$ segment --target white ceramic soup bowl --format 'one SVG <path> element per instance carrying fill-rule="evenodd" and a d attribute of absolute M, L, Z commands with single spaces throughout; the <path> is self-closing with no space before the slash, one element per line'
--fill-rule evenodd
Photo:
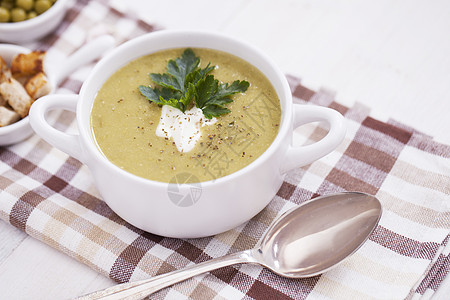
<path fill-rule="evenodd" d="M 209 32 L 177 31 L 159 31 L 154 33 L 150 33 L 127 42 L 113 50 L 96 65 L 82 87 L 79 95 L 51 95 L 33 105 L 30 114 L 30 123 L 37 134 L 56 147 L 81 161 L 89 167 L 98 190 L 106 203 L 120 216 L 133 225 L 144 230 L 158 235 L 181 238 L 191 238 L 209 236 L 229 230 L 247 221 L 263 209 L 272 199 L 282 184 L 285 173 L 290 170 L 310 163 L 333 151 L 343 139 L 345 132 L 343 116 L 331 109 L 309 105 L 293 105 L 290 88 L 284 75 L 268 57 L 255 47 L 231 37 Z M 242 58 L 255 66 L 266 75 L 273 85 L 281 102 L 282 118 L 278 134 L 269 148 L 251 164 L 236 172 L 218 179 L 194 184 L 182 184 L 158 182 L 139 177 L 121 169 L 109 161 L 98 148 L 90 124 L 90 116 L 92 105 L 97 93 L 107 79 L 117 70 L 131 61 L 147 54 L 165 49 L 185 47 L 210 48 L 227 52 Z M 329 124 L 330 130 L 322 140 L 310 145 L 299 147 L 292 147 L 293 130 L 300 125 L 323 120 Z M 45 118 L 45 113 L 55 109 L 75 110 L 79 135 L 70 135 L 57 130 L 48 124 Z"/>

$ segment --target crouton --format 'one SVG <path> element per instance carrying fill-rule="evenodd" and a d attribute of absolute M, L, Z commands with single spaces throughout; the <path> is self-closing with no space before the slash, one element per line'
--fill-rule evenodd
<path fill-rule="evenodd" d="M 39 72 L 27 81 L 26 85 L 25 83 L 25 88 L 28 94 L 34 99 L 36 99 L 45 95 L 49 94 L 51 90 L 51 86 L 46 76 L 43 72 Z"/>
<path fill-rule="evenodd" d="M 43 72 L 43 62 L 46 52 L 44 51 L 34 51 L 27 54 L 19 54 L 14 57 L 11 63 L 11 71 L 14 76 L 20 76 L 33 75 L 40 72 Z"/>
<path fill-rule="evenodd" d="M 16 75 L 11 76 L 18 81 L 21 85 L 25 86 L 25 85 L 32 76 L 35 76 L 33 75 L 20 75 L 16 74 Z"/>
<path fill-rule="evenodd" d="M 29 96 L 25 89 L 18 81 L 11 77 L 7 81 L 0 83 L 0 94 L 8 103 L 22 118 L 28 115 L 30 107 L 34 100 Z"/>
<path fill-rule="evenodd" d="M 19 114 L 16 112 L 3 106 L 0 106 L 0 127 L 6 126 L 16 122 L 17 121 L 21 118 Z"/>
<path fill-rule="evenodd" d="M 0 83 L 5 81 L 9 79 L 11 76 L 11 71 L 8 65 L 4 59 L 0 56 Z"/>

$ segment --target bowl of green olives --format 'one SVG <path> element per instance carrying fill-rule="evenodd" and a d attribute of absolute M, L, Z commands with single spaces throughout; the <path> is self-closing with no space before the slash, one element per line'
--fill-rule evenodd
<path fill-rule="evenodd" d="M 68 8 L 68 3 L 72 0 L 0 0 L 0 42 L 17 43 L 29 42 L 43 37 L 55 30 L 62 20 Z"/>

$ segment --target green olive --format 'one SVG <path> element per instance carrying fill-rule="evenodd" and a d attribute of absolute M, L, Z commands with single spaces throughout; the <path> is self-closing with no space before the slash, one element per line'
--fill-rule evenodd
<path fill-rule="evenodd" d="M 29 13 L 28 11 L 27 18 L 27 19 L 31 19 L 37 16 L 37 13 L 34 11 L 30 11 Z"/>
<path fill-rule="evenodd" d="M 57 0 L 0 0 L 0 22 L 4 23 L 7 22 L 18 22 L 33 18 L 43 13 L 49 9 Z"/>
<path fill-rule="evenodd" d="M 34 1 L 32 0 L 16 0 L 16 7 L 21 8 L 22 8 L 27 11 L 29 11 L 33 8 L 34 4 Z"/>
<path fill-rule="evenodd" d="M 3 7 L 0 7 L 0 22 L 9 22 L 10 20 L 10 16 L 11 18 L 9 10 Z"/>
<path fill-rule="evenodd" d="M 14 8 L 14 4 L 13 2 L 3 1 L 2 1 L 0 6 L 3 8 L 10 10 L 13 8 Z"/>
<path fill-rule="evenodd" d="M 11 20 L 14 22 L 18 22 L 26 20 L 26 13 L 24 9 L 20 8 L 15 8 L 11 10 Z"/>
<path fill-rule="evenodd" d="M 35 3 L 35 10 L 38 15 L 39 15 L 48 10 L 51 6 L 51 2 L 48 0 L 37 0 Z"/>

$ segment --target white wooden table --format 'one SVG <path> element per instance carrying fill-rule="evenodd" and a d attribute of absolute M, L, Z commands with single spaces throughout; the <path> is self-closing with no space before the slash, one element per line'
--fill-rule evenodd
<path fill-rule="evenodd" d="M 324 88 L 335 91 L 338 102 L 348 106 L 358 101 L 371 108 L 374 116 L 382 120 L 390 117 L 435 137 L 438 141 L 450 144 L 450 5 L 448 0 L 379 0 L 375 1 L 361 0 L 237 0 L 219 1 L 201 0 L 181 1 L 112 0 L 113 4 L 120 9 L 137 15 L 152 23 L 164 28 L 181 28 L 206 29 L 227 33 L 246 40 L 265 50 L 279 65 L 284 72 L 301 78 L 304 85 L 314 89 Z M 113 281 L 98 274 L 86 266 L 38 241 L 0 220 L 0 299 L 67 299 L 113 285 Z M 450 284 L 446 284 L 436 295 L 438 299 L 450 294 Z"/>

